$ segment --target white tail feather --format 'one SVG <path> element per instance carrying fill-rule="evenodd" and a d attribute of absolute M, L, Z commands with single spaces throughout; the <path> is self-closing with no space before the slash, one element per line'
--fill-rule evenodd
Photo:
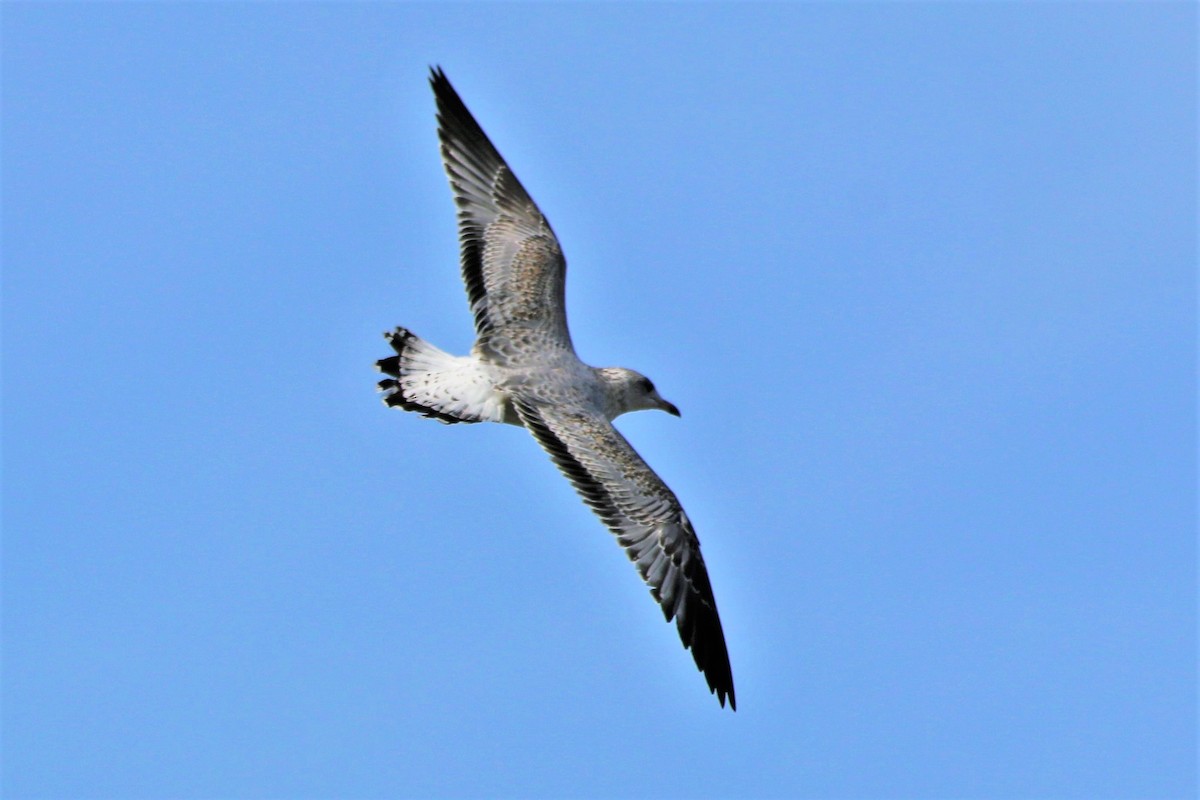
<path fill-rule="evenodd" d="M 457 422 L 504 421 L 504 397 L 495 390 L 493 381 L 485 366 L 470 356 L 452 356 L 402 327 L 385 334 L 397 355 L 377 361 L 377 368 L 392 377 L 380 381 L 379 388 L 385 392 L 384 403 L 417 412 L 448 424 Z"/>

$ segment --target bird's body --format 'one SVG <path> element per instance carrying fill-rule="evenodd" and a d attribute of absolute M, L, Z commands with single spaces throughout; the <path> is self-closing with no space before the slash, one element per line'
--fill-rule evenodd
<path fill-rule="evenodd" d="M 644 376 L 628 368 L 587 366 L 577 357 L 570 339 L 565 312 L 565 258 L 549 224 L 483 132 L 439 68 L 430 76 L 437 102 L 442 155 L 458 207 L 462 272 L 478 334 L 469 356 L 451 356 L 402 327 L 385 335 L 396 353 L 376 363 L 388 377 L 379 382 L 386 403 L 449 423 L 498 422 L 526 427 L 624 547 L 669 620 L 675 619 L 681 638 L 722 704 L 737 705 L 724 636 L 696 535 L 676 497 L 610 422 L 622 413 L 653 408 L 679 415 Z"/>

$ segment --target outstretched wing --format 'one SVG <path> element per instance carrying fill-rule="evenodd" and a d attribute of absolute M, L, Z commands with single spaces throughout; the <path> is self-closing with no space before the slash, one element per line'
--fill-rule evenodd
<path fill-rule="evenodd" d="M 440 68 L 433 68 L 430 79 L 437 103 L 441 152 L 457 206 L 462 271 L 477 332 L 483 341 L 509 327 L 534 328 L 570 349 L 565 310 L 565 259 L 550 225 L 471 114 Z"/>
<path fill-rule="evenodd" d="M 668 621 L 674 619 L 682 641 L 723 707 L 727 696 L 731 708 L 737 709 L 733 681 L 723 630 L 698 539 L 678 499 L 605 417 L 593 412 L 535 403 L 517 398 L 515 404 L 522 421 L 600 519 L 612 531 L 645 580 Z"/>

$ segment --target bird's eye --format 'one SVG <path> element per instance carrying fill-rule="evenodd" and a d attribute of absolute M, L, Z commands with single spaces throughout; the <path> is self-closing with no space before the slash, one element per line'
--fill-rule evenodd
<path fill-rule="evenodd" d="M 647 378 L 642 378 L 642 387 L 646 394 L 652 394 L 655 390 L 653 383 Z"/>

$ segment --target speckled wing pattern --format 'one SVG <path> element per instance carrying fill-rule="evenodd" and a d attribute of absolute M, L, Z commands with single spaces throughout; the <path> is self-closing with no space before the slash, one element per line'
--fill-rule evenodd
<path fill-rule="evenodd" d="M 513 375 L 503 386 L 522 422 L 620 543 L 645 580 L 668 621 L 675 620 L 680 637 L 722 705 L 737 706 L 725 639 L 698 539 L 677 498 L 612 425 L 599 399 L 587 396 L 586 385 L 576 382 L 591 369 L 579 363 L 571 344 L 565 312 L 565 260 L 560 246 L 546 219 L 470 113 L 439 67 L 432 70 L 430 80 L 437 102 L 441 152 L 457 206 L 462 272 L 478 335 L 474 355 Z"/>
<path fill-rule="evenodd" d="M 616 537 L 644 579 L 668 621 L 674 620 L 681 639 L 723 707 L 727 697 L 731 708 L 737 707 L 727 648 L 715 600 L 696 534 L 676 496 L 605 417 L 586 408 L 541 404 L 518 400 L 515 405 L 523 422 L 592 509 Z"/>
<path fill-rule="evenodd" d="M 565 311 L 565 261 L 560 245 L 546 219 L 483 131 L 439 67 L 433 70 L 430 79 L 436 99 L 442 157 L 457 205 L 462 274 L 480 342 L 486 347 L 496 338 L 527 339 L 531 328 L 542 334 L 535 338 L 542 347 L 549 341 L 564 349 L 571 350 Z"/>

